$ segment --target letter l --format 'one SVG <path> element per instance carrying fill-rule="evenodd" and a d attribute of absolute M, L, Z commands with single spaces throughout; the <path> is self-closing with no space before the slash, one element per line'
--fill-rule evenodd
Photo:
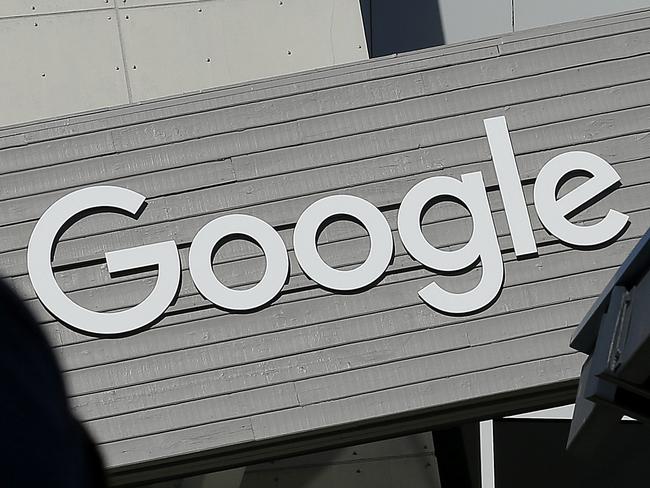
<path fill-rule="evenodd" d="M 513 151 L 505 117 L 501 116 L 483 120 L 500 190 L 516 256 L 524 256 L 537 254 L 536 244 L 522 189 L 520 178 Z"/>

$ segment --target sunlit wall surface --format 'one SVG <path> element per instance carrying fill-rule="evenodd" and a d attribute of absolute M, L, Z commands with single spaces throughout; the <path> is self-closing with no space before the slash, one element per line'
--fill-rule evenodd
<path fill-rule="evenodd" d="M 0 10 L 0 126 L 146 100 L 365 59 L 368 57 L 358 0 L 197 0 L 180 2 L 164 0 L 1 0 Z"/>

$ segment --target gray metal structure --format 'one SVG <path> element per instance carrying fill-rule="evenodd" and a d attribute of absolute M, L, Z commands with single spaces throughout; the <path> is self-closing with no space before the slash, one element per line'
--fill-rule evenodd
<path fill-rule="evenodd" d="M 0 130 L 0 269 L 34 313 L 59 354 L 73 407 L 97 439 L 116 483 L 230 467 L 276 457 L 423 430 L 432 426 L 572 401 L 584 356 L 568 347 L 571 333 L 650 223 L 650 125 L 650 10 L 646 10 L 271 79 L 179 97 Z M 65 231 L 53 257 L 58 281 L 75 301 L 94 310 L 115 310 L 139 303 L 154 286 L 156 271 L 110 278 L 102 258 L 107 251 L 172 239 L 179 245 L 183 272 L 180 294 L 159 323 L 135 336 L 100 340 L 76 333 L 53 319 L 36 298 L 26 272 L 26 244 L 37 219 L 54 200 L 76 188 L 109 183 L 145 193 L 149 205 L 137 220 L 115 214 L 91 215 Z M 432 175 L 457 176 L 470 171 L 483 172 L 506 268 L 505 287 L 489 308 L 468 317 L 445 316 L 422 304 L 416 292 L 435 278 L 445 286 L 468 289 L 476 283 L 480 268 L 455 277 L 437 277 L 404 253 L 395 228 L 398 205 L 411 186 Z M 236 212 L 256 215 L 276 227 L 290 250 L 291 275 L 279 299 L 252 314 L 231 314 L 215 308 L 196 291 L 187 272 L 187 249 L 196 232 L 215 216 Z M 392 227 L 397 250 L 387 274 L 377 286 L 354 295 L 334 294 L 315 285 L 299 270 L 291 249 L 292 229 L 302 211 L 312 202 L 330 193 L 362 196 L 380 208 Z M 570 249 L 544 231 L 532 208 L 532 184 L 541 167 L 553 156 L 572 149 L 590 150 L 606 159 L 621 176 L 623 186 L 573 218 L 584 223 L 598 221 L 612 207 L 631 216 L 626 232 L 609 246 L 598 250 Z M 482 122 L 484 118 L 506 114 L 539 249 L 538 257 L 515 260 Z M 217 275 L 231 286 L 255 284 L 265 260 L 250 244 L 235 241 L 218 253 Z M 424 216 L 425 231 L 438 246 L 462 246 L 472 229 L 463 207 L 443 202 Z M 340 266 L 356 266 L 365 260 L 364 234 L 358 227 L 331 226 L 323 232 L 320 249 L 328 262 Z"/>
<path fill-rule="evenodd" d="M 572 347 L 589 355 L 582 371 L 573 422 L 567 447 L 575 452 L 584 454 L 604 441 L 607 432 L 615 430 L 619 420 L 626 414 L 646 423 L 650 422 L 650 391 L 647 384 L 650 373 L 650 364 L 648 360 L 650 329 L 648 325 L 648 299 L 650 295 L 650 230 L 643 237 L 629 255 L 588 312 L 573 336 L 571 343 Z"/>

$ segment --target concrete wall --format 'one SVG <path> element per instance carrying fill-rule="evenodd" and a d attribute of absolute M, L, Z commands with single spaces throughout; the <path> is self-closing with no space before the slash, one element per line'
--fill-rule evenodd
<path fill-rule="evenodd" d="M 198 0 L 175 2 L 164 0 L 53 0 L 43 1 L 3 0 L 0 5 L 0 64 L 4 67 L 0 78 L 0 126 L 189 92 L 261 78 L 364 59 L 368 58 L 358 0 Z"/>
<path fill-rule="evenodd" d="M 297 456 L 290 458 L 186 478 L 147 484 L 147 488 L 329 488 L 353 488 L 371 486 L 375 488 L 393 488 L 397 486 L 406 486 L 410 488 L 441 488 L 438 465 L 434 451 L 433 437 L 430 432 L 422 433 L 316 453 Z"/>
<path fill-rule="evenodd" d="M 425 430 L 431 426 L 571 399 L 583 358 L 567 346 L 571 332 L 650 222 L 650 174 L 645 166 L 650 156 L 650 11 L 644 11 L 312 72 L 0 131 L 0 268 L 39 320 L 61 359 L 73 407 L 93 433 L 118 481 L 140 480 L 144 462 L 160 474 L 250 464 L 269 457 L 368 441 L 374 438 Z M 63 235 L 54 258 L 59 283 L 76 302 L 98 310 L 114 310 L 138 304 L 154 285 L 155 271 L 111 279 L 105 270 L 104 252 L 174 238 L 184 267 L 180 295 L 159 323 L 140 334 L 118 339 L 95 339 L 76 333 L 53 319 L 36 298 L 27 275 L 25 249 L 36 220 L 51 203 L 73 189 L 103 183 L 124 186 L 146 194 L 148 206 L 138 220 L 112 214 L 94 215 L 75 224 Z M 425 306 L 416 293 L 434 279 L 457 289 L 473 287 L 481 269 L 448 278 L 436 277 L 406 254 L 396 234 L 396 211 L 405 193 L 416 183 L 433 175 L 455 175 L 481 170 L 487 185 L 506 270 L 505 287 L 494 305 L 469 317 L 445 316 Z M 291 276 L 279 299 L 253 314 L 230 314 L 215 308 L 196 291 L 187 271 L 188 246 L 199 228 L 217 216 L 235 212 L 255 215 L 275 226 L 290 250 Z M 290 248 L 293 228 L 300 213 L 321 196 L 340 193 L 361 196 L 381 208 L 395 233 L 396 257 L 378 286 L 354 295 L 333 294 L 311 282 L 301 271 Z M 632 223 L 620 239 L 601 250 L 570 249 L 543 229 L 532 208 L 532 184 L 540 168 L 555 154 L 580 148 L 603 156 L 621 174 L 623 186 L 574 218 L 583 223 L 598 221 L 610 207 L 628 213 Z M 501 113 L 507 117 L 539 248 L 539 257 L 516 261 L 481 120 Z M 231 286 L 256 283 L 265 261 L 252 247 L 236 240 L 218 253 L 217 275 Z M 336 266 L 353 266 L 365 260 L 367 242 L 360 228 L 341 224 L 324 230 L 321 252 Z M 425 229 L 444 247 L 465 243 L 472 225 L 459 205 L 442 203 L 424 218 Z"/>
<path fill-rule="evenodd" d="M 240 488 L 264 488 L 272 486 L 276 488 L 354 488 L 363 487 L 392 488 L 398 486 L 413 488 L 441 488 L 431 432 L 416 435 L 408 436 L 341 449 L 294 457 L 289 459 L 251 466 L 246 469 Z"/>
<path fill-rule="evenodd" d="M 225 85 L 366 59 L 369 47 L 373 57 L 463 41 L 530 28 L 650 6 L 650 0 L 578 0 L 543 2 L 528 0 L 411 0 L 403 3 L 386 0 L 43 0 L 4 0 L 0 6 L 0 64 L 5 67 L 0 78 L 0 126 L 13 124 L 196 91 Z"/>

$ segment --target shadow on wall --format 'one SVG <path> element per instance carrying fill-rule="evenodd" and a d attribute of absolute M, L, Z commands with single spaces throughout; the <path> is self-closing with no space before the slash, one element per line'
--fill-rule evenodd
<path fill-rule="evenodd" d="M 398 2 L 394 0 L 360 0 L 367 45 L 370 57 L 374 57 L 411 51 L 441 45 L 445 43 L 439 7 L 437 0 L 403 0 Z"/>

